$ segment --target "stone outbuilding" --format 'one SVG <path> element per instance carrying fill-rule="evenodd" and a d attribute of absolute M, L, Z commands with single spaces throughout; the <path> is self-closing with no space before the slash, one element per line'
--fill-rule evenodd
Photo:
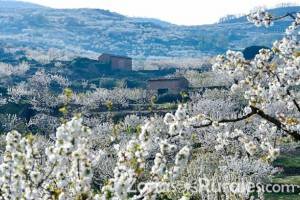
<path fill-rule="evenodd" d="M 148 90 L 153 90 L 157 91 L 159 95 L 162 94 L 168 93 L 173 94 L 178 94 L 183 91 L 187 91 L 189 87 L 189 83 L 187 79 L 183 77 L 173 77 L 169 78 L 162 78 L 152 79 L 148 80 Z"/>
<path fill-rule="evenodd" d="M 124 56 L 115 55 L 111 54 L 107 54 L 105 53 L 100 56 L 99 55 L 98 61 L 102 64 L 110 65 L 109 66 L 111 70 L 113 70 L 130 71 L 132 71 L 132 58 Z"/>

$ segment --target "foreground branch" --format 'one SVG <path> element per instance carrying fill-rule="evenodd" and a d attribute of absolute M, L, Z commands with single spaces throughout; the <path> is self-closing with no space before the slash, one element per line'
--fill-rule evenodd
<path fill-rule="evenodd" d="M 296 100 L 297 99 L 292 98 L 294 99 L 292 100 L 298 111 L 300 112 L 300 106 Z M 292 97 L 290 90 L 287 90 L 287 94 L 291 97 Z"/>
<path fill-rule="evenodd" d="M 252 109 L 252 111 L 248 114 L 237 118 L 229 119 L 222 119 L 216 122 L 221 123 L 229 123 L 242 121 L 249 118 L 254 115 L 258 113 L 255 112 L 257 111 Z M 212 125 L 213 121 L 210 121 L 209 123 L 202 125 L 196 126 L 192 126 L 195 128 L 201 128 L 208 127 Z"/>
<path fill-rule="evenodd" d="M 297 18 L 293 15 L 297 13 L 295 12 L 290 12 L 292 13 L 288 13 L 282 16 L 276 17 L 271 20 L 275 21 L 280 20 L 285 18 L 288 17 L 292 18 L 294 20 Z"/>
<path fill-rule="evenodd" d="M 276 118 L 269 115 L 265 113 L 261 110 L 255 107 L 251 106 L 251 109 L 256 111 L 256 114 L 260 116 L 262 118 L 274 124 L 278 129 L 282 130 L 288 134 L 289 135 L 293 137 L 296 141 L 300 141 L 300 136 L 299 132 L 295 131 L 291 131 L 287 129 L 288 128 L 277 119 Z"/>
<path fill-rule="evenodd" d="M 295 141 L 300 141 L 300 136 L 299 132 L 295 131 L 292 131 L 288 130 L 286 126 L 280 121 L 274 117 L 267 114 L 258 108 L 254 107 L 255 106 L 250 106 L 251 110 L 251 112 L 244 116 L 232 119 L 222 119 L 216 122 L 221 123 L 232 123 L 242 121 L 247 119 L 255 115 L 257 115 L 264 119 L 273 124 L 279 129 L 285 132 L 289 135 L 294 138 Z M 199 128 L 203 128 L 208 127 L 212 125 L 213 121 L 210 121 L 209 123 L 202 125 L 196 126 L 192 126 L 197 129 Z"/>

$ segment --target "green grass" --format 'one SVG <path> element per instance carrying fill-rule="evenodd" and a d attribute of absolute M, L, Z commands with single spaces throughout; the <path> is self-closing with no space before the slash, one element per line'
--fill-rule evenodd
<path fill-rule="evenodd" d="M 156 106 L 156 109 L 162 109 L 165 110 L 163 109 L 170 110 L 176 110 L 177 108 L 177 104 L 175 103 L 164 103 L 162 104 L 158 104 L 154 105 Z"/>
<path fill-rule="evenodd" d="M 296 176 L 286 176 L 273 178 L 272 182 L 278 184 L 291 184 L 300 185 L 300 175 Z"/>
<path fill-rule="evenodd" d="M 300 195 L 296 194 L 266 194 L 265 197 L 266 200 L 300 200 Z"/>
<path fill-rule="evenodd" d="M 292 167 L 299 167 L 300 169 L 300 155 L 283 155 L 279 157 L 274 163 L 274 165 L 281 165 L 287 168 Z"/>
<path fill-rule="evenodd" d="M 285 168 L 286 170 L 290 168 L 297 169 L 295 168 L 300 168 L 300 155 L 299 150 L 298 152 L 281 155 L 274 163 L 275 166 L 281 166 Z M 300 185 L 300 174 L 296 174 L 288 176 L 287 175 L 283 173 L 273 178 L 272 181 L 273 184 L 288 184 L 292 185 L 292 184 L 296 185 Z M 285 193 L 267 193 L 269 194 L 265 194 L 265 196 L 266 200 L 300 200 L 300 196 L 299 194 Z M 300 192 L 299 190 L 296 192 Z"/>

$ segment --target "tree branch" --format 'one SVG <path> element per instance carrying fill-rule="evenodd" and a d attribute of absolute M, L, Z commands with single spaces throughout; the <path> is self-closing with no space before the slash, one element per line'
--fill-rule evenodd
<path fill-rule="evenodd" d="M 252 111 L 248 114 L 237 118 L 231 119 L 223 119 L 218 121 L 218 123 L 228 123 L 242 121 L 246 119 L 251 117 L 252 116 L 256 114 L 256 111 L 252 109 Z M 208 127 L 212 125 L 213 121 L 210 121 L 209 123 L 203 125 L 195 126 L 192 127 L 196 128 L 201 128 Z"/>
<path fill-rule="evenodd" d="M 289 135 L 293 137 L 296 141 L 300 141 L 300 134 L 296 131 L 291 131 L 287 129 L 285 125 L 280 122 L 282 121 L 280 121 L 274 117 L 271 116 L 267 114 L 258 108 L 254 107 L 255 106 L 250 106 L 251 110 L 252 111 L 248 114 L 238 118 L 230 119 L 223 119 L 216 122 L 221 123 L 229 123 L 242 121 L 249 118 L 254 115 L 257 115 L 264 119 L 273 124 L 279 129 L 285 132 Z M 211 126 L 213 122 L 211 120 L 209 123 L 202 125 L 197 126 L 193 126 L 193 128 L 199 129 L 197 128 L 203 128 Z"/>
<path fill-rule="evenodd" d="M 272 20 L 277 21 L 275 20 L 280 20 L 287 17 L 291 17 L 294 21 L 296 18 L 293 14 L 297 13 L 295 12 L 290 12 L 292 13 L 288 13 L 282 16 L 279 16 L 272 19 Z"/>
<path fill-rule="evenodd" d="M 292 98 L 294 99 L 292 100 L 298 111 L 300 112 L 300 106 L 296 100 L 297 99 Z M 290 91 L 291 90 L 287 90 L 287 94 L 291 97 L 292 97 Z"/>
<path fill-rule="evenodd" d="M 291 93 L 289 89 L 287 89 L 287 95 L 291 97 L 292 98 L 294 99 L 292 101 L 296 107 L 299 112 L 300 112 L 300 107 L 298 103 L 295 98 L 292 97 Z M 279 83 L 282 84 L 282 83 L 278 75 L 278 74 L 270 72 L 276 77 L 276 78 Z"/>
<path fill-rule="evenodd" d="M 296 131 L 292 131 L 288 130 L 284 124 L 283 124 L 277 119 L 276 118 L 269 115 L 265 113 L 261 110 L 255 107 L 251 106 L 251 109 L 256 111 L 256 114 L 260 116 L 262 118 L 272 123 L 278 128 L 281 130 L 285 131 L 288 135 L 292 136 L 296 141 L 300 141 L 300 134 Z"/>

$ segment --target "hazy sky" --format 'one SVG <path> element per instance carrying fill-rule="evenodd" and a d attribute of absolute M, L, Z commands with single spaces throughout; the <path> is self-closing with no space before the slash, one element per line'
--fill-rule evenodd
<path fill-rule="evenodd" d="M 128 16 L 156 18 L 177 24 L 192 25 L 209 24 L 218 21 L 219 18 L 229 14 L 235 14 L 246 13 L 254 7 L 265 6 L 271 7 L 283 2 L 285 3 L 290 2 L 290 3 L 297 2 L 296 0 L 23 0 L 25 1 L 37 3 L 39 4 L 57 8 L 97 8 L 106 9 L 123 14 Z"/>

